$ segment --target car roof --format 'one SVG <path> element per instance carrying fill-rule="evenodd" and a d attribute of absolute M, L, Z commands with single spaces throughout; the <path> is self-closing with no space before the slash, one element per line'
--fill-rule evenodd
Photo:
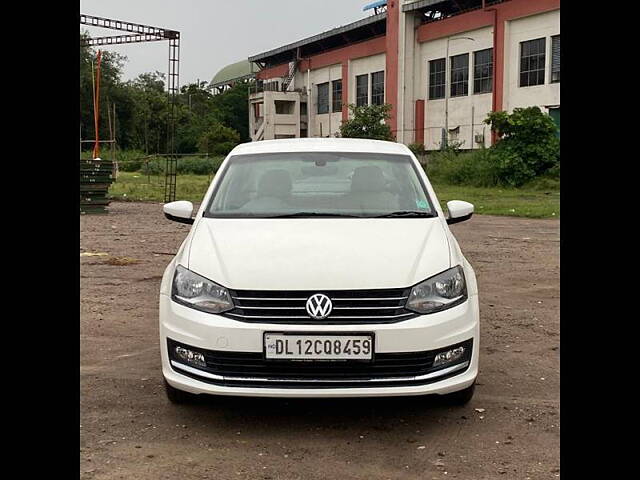
<path fill-rule="evenodd" d="M 293 138 L 289 139 L 266 140 L 241 144 L 236 146 L 230 153 L 234 155 L 268 153 L 291 152 L 308 152 L 312 151 L 329 152 L 353 152 L 397 154 L 410 154 L 410 150 L 404 144 L 386 141 L 366 139 L 344 138 Z"/>

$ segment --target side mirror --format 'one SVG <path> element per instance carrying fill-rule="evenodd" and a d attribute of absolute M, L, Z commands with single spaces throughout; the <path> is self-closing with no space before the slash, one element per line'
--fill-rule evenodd
<path fill-rule="evenodd" d="M 188 201 L 176 201 L 165 204 L 163 207 L 163 211 L 166 218 L 172 221 L 187 224 L 193 224 L 195 220 L 191 217 L 193 212 L 193 204 Z"/>
<path fill-rule="evenodd" d="M 471 218 L 473 214 L 474 210 L 474 205 L 468 202 L 456 200 L 451 201 L 447 202 L 447 207 L 449 212 L 449 216 L 447 219 L 447 224 L 453 224 L 465 221 Z"/>

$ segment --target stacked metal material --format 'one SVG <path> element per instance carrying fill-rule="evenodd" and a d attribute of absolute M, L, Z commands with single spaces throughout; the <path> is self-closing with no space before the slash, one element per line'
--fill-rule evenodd
<path fill-rule="evenodd" d="M 110 186 L 113 180 L 113 161 L 97 159 L 80 160 L 80 214 L 106 214 L 109 203 L 108 192 Z"/>

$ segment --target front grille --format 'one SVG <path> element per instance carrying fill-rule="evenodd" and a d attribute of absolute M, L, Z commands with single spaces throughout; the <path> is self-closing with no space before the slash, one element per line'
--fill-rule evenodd
<path fill-rule="evenodd" d="M 246 322 L 262 323 L 299 324 L 350 324 L 391 323 L 414 318 L 417 314 L 404 308 L 411 288 L 403 289 L 344 290 L 328 291 L 266 291 L 244 290 L 229 290 L 236 308 L 222 314 L 230 318 Z M 333 306 L 331 314 L 325 320 L 315 320 L 308 315 L 305 307 L 307 299 L 317 293 L 323 293 L 331 299 Z"/>
<path fill-rule="evenodd" d="M 369 387 L 422 385 L 442 380 L 466 371 L 471 358 L 473 339 L 443 348 L 429 351 L 394 353 L 375 353 L 373 361 L 294 361 L 266 360 L 262 352 L 233 352 L 209 350 L 183 345 L 168 338 L 168 350 L 172 368 L 182 374 L 207 383 L 226 386 L 326 388 L 331 387 Z M 437 376 L 438 371 L 450 369 L 451 365 L 433 367 L 434 356 L 440 352 L 458 347 L 463 346 L 467 349 L 458 364 L 461 368 Z M 182 364 L 174 355 L 176 345 L 204 354 L 206 367 L 191 368 Z M 424 379 L 416 378 L 430 374 L 434 374 L 433 378 Z M 207 373 L 218 378 L 205 377 Z"/>

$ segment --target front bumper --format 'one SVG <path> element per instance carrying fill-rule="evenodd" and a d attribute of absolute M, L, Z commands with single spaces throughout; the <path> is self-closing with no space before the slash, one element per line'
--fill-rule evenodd
<path fill-rule="evenodd" d="M 197 311 L 175 303 L 166 295 L 160 295 L 160 339 L 163 375 L 169 384 L 178 389 L 197 394 L 284 397 L 351 397 L 444 394 L 461 390 L 473 384 L 478 373 L 479 321 L 478 298 L 473 295 L 464 303 L 445 311 L 416 317 L 405 321 L 389 324 L 336 325 L 301 325 L 254 323 L 247 323 Z M 202 372 L 193 371 L 175 364 L 171 365 L 167 349 L 167 339 L 202 349 L 223 352 L 263 352 L 263 332 L 321 332 L 373 332 L 375 336 L 375 353 L 380 354 L 436 350 L 469 340 L 473 342 L 472 353 L 465 366 L 455 368 L 451 371 L 396 385 L 387 381 L 376 384 L 375 380 L 363 386 L 356 386 L 351 381 L 342 386 L 336 384 L 312 386 L 306 382 L 303 388 L 294 384 L 278 385 L 247 381 L 244 387 L 242 381 L 221 382 L 213 378 L 203 378 Z"/>

